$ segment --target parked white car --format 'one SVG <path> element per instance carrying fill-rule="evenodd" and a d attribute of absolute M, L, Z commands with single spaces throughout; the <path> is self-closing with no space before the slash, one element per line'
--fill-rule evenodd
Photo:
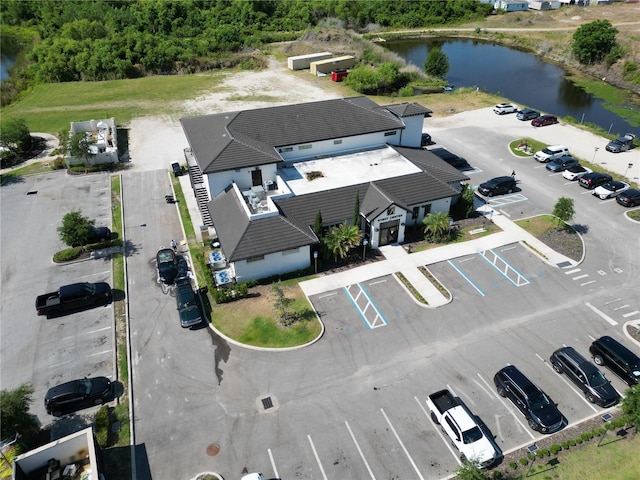
<path fill-rule="evenodd" d="M 618 181 L 611 181 L 595 188 L 592 194 L 602 199 L 612 198 L 629 189 L 630 185 L 624 182 Z"/>
<path fill-rule="evenodd" d="M 519 109 L 520 108 L 516 105 L 511 103 L 502 103 L 495 105 L 493 108 L 494 113 L 501 115 L 509 113 L 516 113 Z"/>
<path fill-rule="evenodd" d="M 592 173 L 592 170 L 586 167 L 579 165 L 575 165 L 563 171 L 563 177 L 568 180 L 575 181 L 579 180 L 579 178 L 588 173 Z"/>

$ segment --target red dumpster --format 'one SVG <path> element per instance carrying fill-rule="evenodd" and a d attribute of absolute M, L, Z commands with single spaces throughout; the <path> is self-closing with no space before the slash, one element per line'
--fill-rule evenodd
<path fill-rule="evenodd" d="M 331 73 L 331 77 L 332 81 L 336 82 L 340 82 L 345 78 L 348 76 L 348 70 L 340 70 L 336 71 L 332 71 Z"/>

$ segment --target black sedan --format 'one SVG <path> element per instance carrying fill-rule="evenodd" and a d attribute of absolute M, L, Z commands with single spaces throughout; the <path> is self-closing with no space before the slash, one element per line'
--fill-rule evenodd
<path fill-rule="evenodd" d="M 553 172 L 560 172 L 568 169 L 579 164 L 579 161 L 573 157 L 569 156 L 564 156 L 553 160 L 546 165 L 546 169 Z"/>
<path fill-rule="evenodd" d="M 471 167 L 467 161 L 467 160 L 443 148 L 436 148 L 429 151 L 439 157 L 447 163 L 455 168 L 460 169 L 458 170 L 470 169 Z"/>
<path fill-rule="evenodd" d="M 555 124 L 559 123 L 559 122 L 556 116 L 550 115 L 541 115 L 531 121 L 531 125 L 535 127 L 539 127 L 549 125 Z"/>
<path fill-rule="evenodd" d="M 630 207 L 640 205 L 640 190 L 634 189 L 629 189 L 616 196 L 616 201 L 621 205 L 626 207 Z"/>
<path fill-rule="evenodd" d="M 51 388 L 47 392 L 44 399 L 44 403 L 47 413 L 56 416 L 60 416 L 81 409 L 101 404 L 110 399 L 113 393 L 112 384 L 108 378 L 104 377 L 95 377 L 93 378 L 86 378 L 70 381 Z"/>

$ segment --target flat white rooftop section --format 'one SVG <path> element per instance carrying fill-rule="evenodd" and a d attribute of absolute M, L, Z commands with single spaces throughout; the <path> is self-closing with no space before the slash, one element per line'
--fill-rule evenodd
<path fill-rule="evenodd" d="M 400 176 L 420 172 L 419 168 L 387 145 L 379 148 L 336 156 L 297 162 L 280 167 L 278 171 L 281 179 L 285 181 L 294 195 L 300 195 Z M 309 181 L 306 175 L 311 172 L 321 172 L 323 176 Z"/>

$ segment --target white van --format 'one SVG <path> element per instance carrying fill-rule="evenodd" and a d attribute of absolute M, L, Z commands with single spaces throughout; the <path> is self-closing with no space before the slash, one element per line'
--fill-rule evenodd
<path fill-rule="evenodd" d="M 537 161 L 542 163 L 546 163 L 566 155 L 569 155 L 569 150 L 567 146 L 561 145 L 551 145 L 535 153 L 534 157 Z"/>

